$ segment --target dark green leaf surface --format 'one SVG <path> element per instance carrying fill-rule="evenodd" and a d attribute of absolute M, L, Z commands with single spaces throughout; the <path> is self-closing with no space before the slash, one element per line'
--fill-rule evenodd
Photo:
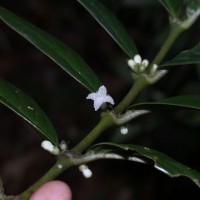
<path fill-rule="evenodd" d="M 176 57 L 169 61 L 161 65 L 160 68 L 167 68 L 169 66 L 182 65 L 191 64 L 195 64 L 200 63 L 200 44 L 199 44 L 193 48 L 182 52 L 176 56 Z"/>
<path fill-rule="evenodd" d="M 107 143 L 101 143 L 94 146 L 89 150 L 88 154 L 93 156 L 90 157 L 94 159 L 92 160 L 105 159 L 120 159 L 132 161 L 149 164 L 153 164 L 155 168 L 162 172 L 171 177 L 175 177 L 184 176 L 190 178 L 194 183 L 200 187 L 200 174 L 196 171 L 184 165 L 170 157 L 160 152 L 153 150 L 149 148 L 136 145 L 132 145 Z"/>
<path fill-rule="evenodd" d="M 170 14 L 172 16 L 176 18 L 178 18 L 180 16 L 184 3 L 184 1 L 182 0 L 159 0 L 160 2 Z"/>
<path fill-rule="evenodd" d="M 34 127 L 40 134 L 41 135 L 46 138 L 50 141 L 55 145 L 58 145 L 58 140 L 56 132 L 50 121 L 47 117 L 46 115 L 37 104 L 36 102 L 23 92 L 22 91 L 11 84 L 4 80 L 0 79 L 0 102 L 12 110 L 21 117 Z"/>
<path fill-rule="evenodd" d="M 17 16 L 9 11 L 5 9 L 0 7 L 0 18 L 9 26 L 30 42 L 49 57 L 63 69 L 88 89 L 91 91 L 96 91 L 101 84 L 98 78 L 81 57 L 76 54 L 73 50 L 65 45 L 60 41 L 55 38 L 49 34 L 45 32 L 28 22 Z"/>
<path fill-rule="evenodd" d="M 88 11 L 111 36 L 118 44 L 123 50 L 130 58 L 133 58 L 136 53 L 137 55 L 137 50 L 135 45 L 125 29 L 116 17 L 101 3 L 97 0 L 78 0 L 79 3 L 85 7 Z"/>
<path fill-rule="evenodd" d="M 160 101 L 154 102 L 147 102 L 136 104 L 128 108 L 131 109 L 142 109 L 153 110 L 170 109 L 168 108 L 175 109 L 196 109 L 200 110 L 200 95 L 184 95 L 180 96 L 177 96 L 166 99 Z"/>

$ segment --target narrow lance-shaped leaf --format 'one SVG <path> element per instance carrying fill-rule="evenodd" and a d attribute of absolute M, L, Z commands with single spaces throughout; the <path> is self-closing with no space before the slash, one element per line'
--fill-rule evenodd
<path fill-rule="evenodd" d="M 110 35 L 117 43 L 130 58 L 133 58 L 134 55 L 137 54 L 137 49 L 133 41 L 125 29 L 116 17 L 112 14 L 110 10 L 108 9 L 101 3 L 97 0 L 77 0 L 80 4 L 84 6 L 89 12 L 99 23 Z"/>
<path fill-rule="evenodd" d="M 92 91 L 96 91 L 101 84 L 98 78 L 90 68 L 80 56 L 76 54 L 73 50 L 51 35 L 43 31 L 32 24 L 17 16 L 4 8 L 0 7 L 0 18 L 9 26 L 44 53 L 62 68 L 89 90 Z"/>
<path fill-rule="evenodd" d="M 172 66 L 180 65 L 195 64 L 200 63 L 200 43 L 193 48 L 182 52 L 176 56 L 176 57 L 169 61 L 161 65 L 160 68 L 166 68 Z"/>
<path fill-rule="evenodd" d="M 181 109 L 179 108 L 186 109 L 195 109 L 200 110 L 200 95 L 183 95 L 181 96 L 177 96 L 165 99 L 155 102 L 146 102 L 133 105 L 129 107 L 129 110 L 134 109 L 134 110 L 141 109 L 153 110 L 170 109 L 168 108 L 175 109 Z"/>
<path fill-rule="evenodd" d="M 153 164 L 156 169 L 162 172 L 171 177 L 175 177 L 184 176 L 190 178 L 199 188 L 200 186 L 200 174 L 196 171 L 184 165 L 170 157 L 162 153 L 155 150 L 149 148 L 136 145 L 124 144 L 105 143 L 101 143 L 92 147 L 88 152 L 85 157 L 84 159 L 83 157 L 84 162 L 89 162 L 100 159 L 119 159 L 137 162 L 147 164 Z"/>
<path fill-rule="evenodd" d="M 52 124 L 46 115 L 38 105 L 35 101 L 19 89 L 14 86 L 8 82 L 4 80 L 0 79 L 0 102 L 9 108 L 25 120 L 37 130 L 41 136 L 45 137 L 55 145 L 58 145 L 58 140 L 56 132 Z"/>

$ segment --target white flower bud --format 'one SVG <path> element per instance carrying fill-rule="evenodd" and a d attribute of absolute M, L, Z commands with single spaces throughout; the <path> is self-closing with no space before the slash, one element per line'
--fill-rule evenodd
<path fill-rule="evenodd" d="M 129 59 L 127 62 L 128 66 L 132 69 L 133 69 L 136 63 L 135 62 L 133 59 Z"/>
<path fill-rule="evenodd" d="M 153 64 L 150 70 L 150 76 L 154 76 L 156 74 L 158 67 L 158 65 L 157 64 Z"/>
<path fill-rule="evenodd" d="M 63 141 L 65 140 L 61 141 L 60 145 L 60 149 L 63 151 L 66 151 L 67 149 L 67 145 L 65 141 Z"/>
<path fill-rule="evenodd" d="M 79 170 L 82 172 L 84 177 L 86 178 L 90 178 L 92 175 L 92 171 L 87 167 L 89 166 L 87 166 L 83 164 L 84 165 L 80 165 L 79 168 Z"/>
<path fill-rule="evenodd" d="M 41 147 L 47 151 L 54 155 L 59 155 L 60 151 L 58 147 L 54 146 L 50 141 L 46 140 L 45 140 L 41 143 Z"/>
<path fill-rule="evenodd" d="M 128 132 L 128 128 L 123 126 L 123 127 L 120 128 L 120 131 L 122 135 L 126 135 Z"/>
<path fill-rule="evenodd" d="M 54 148 L 53 144 L 49 141 L 48 140 L 44 140 L 41 144 L 41 147 L 47 151 L 52 152 L 53 152 Z"/>
<path fill-rule="evenodd" d="M 142 62 L 142 64 L 145 68 L 149 65 L 149 61 L 146 59 L 145 58 Z"/>
<path fill-rule="evenodd" d="M 134 62 L 137 64 L 141 64 L 142 60 L 141 56 L 138 54 L 137 53 L 134 57 Z"/>

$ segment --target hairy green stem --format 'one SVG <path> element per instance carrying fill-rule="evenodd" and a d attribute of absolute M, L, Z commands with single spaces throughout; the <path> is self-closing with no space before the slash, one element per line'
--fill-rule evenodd
<path fill-rule="evenodd" d="M 81 152 L 87 149 L 100 135 L 103 131 L 114 124 L 114 122 L 110 115 L 103 115 L 102 118 L 92 131 L 84 138 L 83 139 L 83 140 L 72 149 L 72 151 L 79 152 Z"/>
<path fill-rule="evenodd" d="M 54 179 L 55 178 L 64 171 L 68 168 L 75 165 L 67 156 L 61 156 L 48 172 L 35 183 L 20 195 L 19 194 L 20 199 L 26 200 L 30 198 L 31 194 L 42 185 L 47 182 Z M 72 151 L 76 152 L 80 152 L 80 153 L 84 151 L 100 136 L 102 132 L 111 126 L 115 123 L 113 119 L 110 114 L 103 113 L 100 121 L 88 135 L 82 139 L 82 141 L 77 144 L 72 150 Z M 135 79 L 135 82 L 128 93 L 120 103 L 115 107 L 114 112 L 117 115 L 125 111 L 128 107 L 133 101 L 136 97 L 149 83 L 148 81 L 143 78 L 142 76 Z M 169 36 L 161 49 L 155 58 L 152 63 L 159 64 L 163 59 L 176 39 L 184 30 L 184 29 L 179 26 L 173 27 L 170 33 Z"/>
<path fill-rule="evenodd" d="M 137 95 L 141 92 L 144 87 L 148 85 L 148 82 L 142 77 L 140 77 L 136 79 L 134 84 L 122 101 L 116 106 L 114 110 L 116 114 L 119 114 L 125 110 L 133 101 Z"/>
<path fill-rule="evenodd" d="M 177 25 L 179 24 L 173 26 L 167 39 L 163 45 L 161 49 L 152 62 L 152 64 L 156 64 L 159 65 L 165 56 L 166 55 L 173 44 L 174 42 L 178 37 L 185 29 L 180 26 L 181 25 Z"/>

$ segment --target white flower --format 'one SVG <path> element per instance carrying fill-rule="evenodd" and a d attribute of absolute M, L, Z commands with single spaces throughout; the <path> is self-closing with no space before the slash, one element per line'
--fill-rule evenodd
<path fill-rule="evenodd" d="M 94 101 L 94 108 L 96 112 L 104 103 L 109 103 L 113 105 L 114 105 L 114 101 L 112 97 L 109 95 L 107 95 L 107 90 L 105 86 L 101 86 L 98 90 L 97 92 L 90 93 L 86 98 L 86 99 L 90 99 Z"/>

